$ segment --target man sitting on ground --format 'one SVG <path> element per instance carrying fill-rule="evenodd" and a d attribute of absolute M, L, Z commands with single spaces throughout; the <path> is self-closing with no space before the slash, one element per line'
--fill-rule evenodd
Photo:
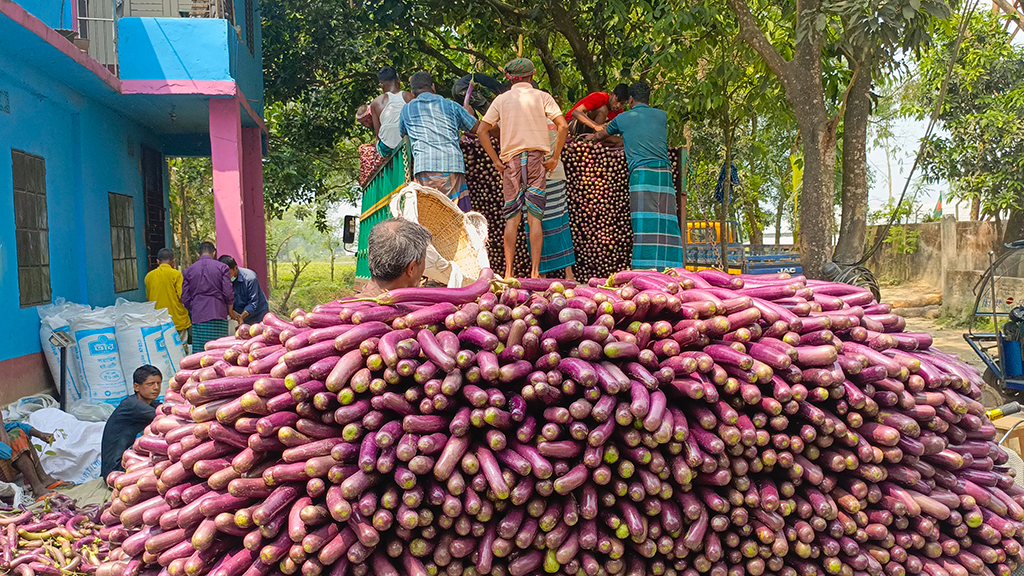
<path fill-rule="evenodd" d="M 432 240 L 432 234 L 420 224 L 401 218 L 392 218 L 378 223 L 371 229 L 368 239 L 368 263 L 372 279 L 360 291 L 359 297 L 375 297 L 387 290 L 418 286 L 426 268 L 427 248 Z"/>
<path fill-rule="evenodd" d="M 136 438 L 155 417 L 159 403 L 155 403 L 161 392 L 162 380 L 161 372 L 153 365 L 143 365 L 136 369 L 133 376 L 135 394 L 123 400 L 108 419 L 103 432 L 101 448 L 101 477 L 106 478 L 109 473 L 116 470 L 122 470 L 122 456 L 127 449 L 132 446 Z"/>
<path fill-rule="evenodd" d="M 58 480 L 46 473 L 42 467 L 38 454 L 30 441 L 30 437 L 38 438 L 47 443 L 52 443 L 54 438 L 52 433 L 43 433 L 24 423 L 18 422 L 4 422 L 0 432 L 0 480 L 13 483 L 21 473 L 25 482 L 37 498 L 41 499 L 56 488 L 73 485 L 72 483 Z"/>

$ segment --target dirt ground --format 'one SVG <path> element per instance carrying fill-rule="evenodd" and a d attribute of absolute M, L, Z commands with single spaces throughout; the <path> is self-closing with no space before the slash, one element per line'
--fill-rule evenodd
<path fill-rule="evenodd" d="M 934 319 L 919 317 L 906 317 L 907 325 L 906 332 L 926 332 L 932 335 L 935 347 L 945 352 L 955 354 L 963 361 L 984 373 L 986 367 L 978 356 L 962 337 L 966 330 L 962 328 L 947 328 Z M 913 282 L 894 286 L 885 286 L 881 288 L 882 300 L 886 302 L 909 301 L 920 298 L 922 295 L 937 292 L 938 288 L 922 282 Z M 1003 403 L 1003 397 L 998 391 L 991 387 L 984 389 L 984 404 L 988 407 L 998 406 Z M 898 309 L 893 311 L 899 313 Z"/>

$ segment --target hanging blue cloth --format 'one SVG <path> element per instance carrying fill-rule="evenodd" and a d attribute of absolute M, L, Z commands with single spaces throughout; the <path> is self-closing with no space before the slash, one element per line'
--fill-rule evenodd
<path fill-rule="evenodd" d="M 720 172 L 714 194 L 715 200 L 720 203 L 724 201 L 724 182 L 726 169 L 724 164 Z M 740 182 L 737 168 L 735 164 L 731 164 L 731 174 L 732 188 L 733 190 L 740 185 Z M 730 193 L 730 204 L 732 204 L 734 197 Z"/>

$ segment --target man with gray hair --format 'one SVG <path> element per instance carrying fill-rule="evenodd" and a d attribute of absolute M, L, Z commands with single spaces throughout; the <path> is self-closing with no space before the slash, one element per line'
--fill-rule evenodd
<path fill-rule="evenodd" d="M 374 297 L 388 290 L 418 285 L 426 268 L 427 248 L 432 240 L 432 234 L 420 224 L 401 218 L 392 218 L 378 223 L 371 229 L 368 239 L 368 262 L 371 278 L 359 293 L 360 297 Z"/>

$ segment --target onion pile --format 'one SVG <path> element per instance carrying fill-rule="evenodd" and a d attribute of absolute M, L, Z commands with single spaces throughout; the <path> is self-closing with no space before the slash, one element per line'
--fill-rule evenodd
<path fill-rule="evenodd" d="M 106 558 L 109 551 L 108 536 L 112 529 L 101 529 L 99 525 L 100 508 L 98 504 L 79 508 L 73 500 L 61 493 L 47 498 L 45 505 L 39 511 L 16 510 L 0 515 L 0 571 L 6 573 L 13 572 L 23 576 L 59 576 L 64 573 L 95 573 L 102 560 Z"/>
<path fill-rule="evenodd" d="M 928 334 L 905 332 L 905 321 L 861 288 L 782 275 L 737 277 L 714 271 L 621 272 L 583 287 L 551 280 L 496 281 L 488 269 L 476 283 L 461 289 L 405 288 L 385 293 L 373 302 L 331 302 L 283 320 L 272 315 L 184 359 L 156 419 L 124 457 L 126 472 L 107 477 L 118 496 L 103 516 L 114 548 L 100 575 L 320 576 L 529 575 L 896 576 L 1008 576 L 1021 560 L 1024 501 L 979 402 L 981 378 L 974 369 L 933 348 Z"/>
<path fill-rule="evenodd" d="M 586 140 L 567 141 L 562 157 L 566 175 L 566 192 L 570 225 L 576 256 L 575 275 L 582 278 L 605 277 L 615 271 L 630 267 L 632 251 L 632 239 L 627 166 L 622 148 L 614 149 Z M 488 254 L 491 266 L 498 270 L 504 269 L 503 235 L 505 222 L 501 213 L 503 203 L 501 179 L 476 138 L 464 137 L 461 142 L 466 164 L 466 173 L 472 207 L 486 217 L 489 229 Z M 515 274 L 523 276 L 528 275 L 530 258 L 523 224 L 517 240 Z M 673 162 L 673 172 L 679 177 L 677 162 Z M 677 159 L 678 153 L 672 148 L 670 156 Z M 496 148 L 499 143 L 491 139 Z"/>
<path fill-rule="evenodd" d="M 371 144 L 363 144 L 359 146 L 360 168 L 360 177 L 359 181 L 361 187 L 365 188 L 368 182 L 370 177 L 383 160 L 377 150 L 375 145 Z"/>

